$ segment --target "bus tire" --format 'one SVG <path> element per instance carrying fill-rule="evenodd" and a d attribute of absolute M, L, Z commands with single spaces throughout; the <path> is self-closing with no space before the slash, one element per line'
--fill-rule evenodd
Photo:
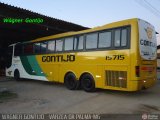
<path fill-rule="evenodd" d="M 73 73 L 70 73 L 66 74 L 66 75 L 64 79 L 64 83 L 66 87 L 70 90 L 74 90 L 78 89 L 79 85 L 79 82 L 76 78 L 75 74 Z"/>
<path fill-rule="evenodd" d="M 19 79 L 20 81 L 20 74 L 18 70 L 16 69 L 14 73 L 14 79 L 18 81 Z"/>
<path fill-rule="evenodd" d="M 93 77 L 91 76 L 93 75 L 91 75 L 87 73 L 88 74 L 84 74 L 81 79 L 81 85 L 83 89 L 87 92 L 94 92 L 96 90 L 95 87 L 95 82 Z"/>

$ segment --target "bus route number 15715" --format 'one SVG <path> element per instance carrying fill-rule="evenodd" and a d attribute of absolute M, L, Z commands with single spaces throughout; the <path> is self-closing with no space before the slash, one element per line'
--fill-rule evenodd
<path fill-rule="evenodd" d="M 124 60 L 125 58 L 125 56 L 123 55 L 113 55 L 111 56 L 106 56 L 106 60 Z"/>

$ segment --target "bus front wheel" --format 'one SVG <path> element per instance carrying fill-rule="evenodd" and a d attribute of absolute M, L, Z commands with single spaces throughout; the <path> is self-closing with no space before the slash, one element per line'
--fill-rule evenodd
<path fill-rule="evenodd" d="M 79 83 L 79 82 L 80 81 L 76 80 L 76 76 L 72 73 L 68 73 L 65 77 L 64 82 L 65 86 L 70 90 L 74 90 L 78 89 Z"/>
<path fill-rule="evenodd" d="M 18 81 L 19 79 L 20 81 L 20 74 L 18 70 L 15 70 L 14 75 L 14 79 Z"/>
<path fill-rule="evenodd" d="M 96 90 L 95 87 L 94 77 L 93 79 L 92 75 L 88 74 L 84 74 L 81 79 L 81 85 L 83 89 L 87 92 L 94 92 Z"/>

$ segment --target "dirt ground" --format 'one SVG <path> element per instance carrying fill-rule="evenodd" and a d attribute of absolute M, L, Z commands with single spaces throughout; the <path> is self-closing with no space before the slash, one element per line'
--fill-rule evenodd
<path fill-rule="evenodd" d="M 0 113 L 101 113 L 101 114 L 105 113 L 112 114 L 112 113 L 116 114 L 120 113 L 129 114 L 134 114 L 149 113 L 160 114 L 160 80 L 158 80 L 157 84 L 153 87 L 149 89 L 131 93 L 129 92 L 124 92 L 108 90 L 98 90 L 97 92 L 93 93 L 89 93 L 85 92 L 82 90 L 70 91 L 72 90 L 67 90 L 63 84 L 51 83 L 46 82 L 29 80 L 15 81 L 15 80 L 4 77 L 0 77 L 0 88 L 3 89 L 3 88 L 7 89 L 12 92 L 17 93 L 17 97 L 12 99 L 7 100 L 0 103 Z"/>

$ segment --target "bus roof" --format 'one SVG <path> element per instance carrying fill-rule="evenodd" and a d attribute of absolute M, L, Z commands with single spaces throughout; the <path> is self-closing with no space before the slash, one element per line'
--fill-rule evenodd
<path fill-rule="evenodd" d="M 89 29 L 76 32 L 68 32 L 54 35 L 43 37 L 32 40 L 31 42 L 38 42 L 47 40 L 52 39 L 54 39 L 59 38 L 57 39 L 69 36 L 83 34 L 91 32 L 99 31 L 100 30 L 112 28 L 122 26 L 128 25 L 132 23 L 133 22 L 137 21 L 139 19 L 137 18 L 131 18 L 133 19 L 129 19 L 120 21 L 107 24 L 102 26 L 96 27 Z"/>

